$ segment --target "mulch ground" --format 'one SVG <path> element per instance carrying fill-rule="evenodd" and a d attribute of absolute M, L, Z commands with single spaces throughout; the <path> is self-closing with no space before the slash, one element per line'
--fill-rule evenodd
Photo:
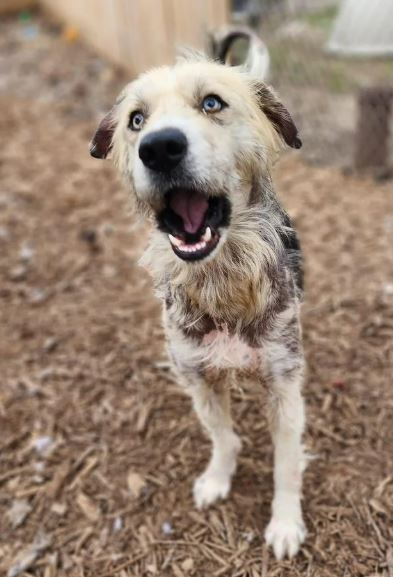
<path fill-rule="evenodd" d="M 208 461 L 209 446 L 188 402 L 171 378 L 163 343 L 159 303 L 154 299 L 148 275 L 136 263 L 146 243 L 147 230 L 129 211 L 127 195 L 110 164 L 89 158 L 88 146 L 98 111 L 117 90 L 115 77 L 81 46 L 66 47 L 55 35 L 40 51 L 40 70 L 21 65 L 34 54 L 34 42 L 28 46 L 14 39 L 15 23 L 4 24 L 0 46 L 15 77 L 18 70 L 24 90 L 18 90 L 18 83 L 0 86 L 0 451 L 0 573 L 6 575 L 102 577 L 151 576 L 195 577 L 364 576 L 393 576 L 393 449 L 392 340 L 393 334 L 392 183 L 375 183 L 370 177 L 348 177 L 333 169 L 308 167 L 297 154 L 285 157 L 274 176 L 283 202 L 296 222 L 305 252 L 307 293 L 303 314 L 308 373 L 305 389 L 308 410 L 307 445 L 312 458 L 305 474 L 304 509 L 310 536 L 295 561 L 276 562 L 263 544 L 262 531 L 269 518 L 272 489 L 272 450 L 264 415 L 265 393 L 243 383 L 233 392 L 235 417 L 244 445 L 230 500 L 199 513 L 194 509 L 191 496 L 192 481 Z M 65 88 L 78 76 L 76 93 Z M 57 69 L 56 81 L 47 80 Z"/>

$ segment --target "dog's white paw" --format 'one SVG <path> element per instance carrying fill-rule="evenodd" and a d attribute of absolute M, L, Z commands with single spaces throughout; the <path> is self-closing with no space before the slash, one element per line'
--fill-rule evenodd
<path fill-rule="evenodd" d="M 199 510 L 210 505 L 219 499 L 225 499 L 229 493 L 231 484 L 231 480 L 230 476 L 223 476 L 211 471 L 208 468 L 195 482 L 193 492 L 195 504 Z"/>
<path fill-rule="evenodd" d="M 267 544 L 272 546 L 276 559 L 280 560 L 287 556 L 291 558 L 296 555 L 301 545 L 304 541 L 306 536 L 306 529 L 303 521 L 301 517 L 294 519 L 282 519 L 273 517 L 266 529 L 265 533 L 265 537 Z"/>

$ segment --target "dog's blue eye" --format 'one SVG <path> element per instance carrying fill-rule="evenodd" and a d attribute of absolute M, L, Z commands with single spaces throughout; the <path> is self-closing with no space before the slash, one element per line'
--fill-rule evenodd
<path fill-rule="evenodd" d="M 137 131 L 141 130 L 145 120 L 143 113 L 139 111 L 135 111 L 130 115 L 129 128 L 134 131 Z"/>
<path fill-rule="evenodd" d="M 218 112 L 223 109 L 224 104 L 222 100 L 217 96 L 213 95 L 209 95 L 204 98 L 204 99 L 202 103 L 202 110 L 207 113 L 213 113 Z"/>

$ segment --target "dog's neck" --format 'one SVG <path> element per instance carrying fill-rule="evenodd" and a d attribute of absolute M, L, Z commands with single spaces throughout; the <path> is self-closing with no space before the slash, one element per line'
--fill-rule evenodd
<path fill-rule="evenodd" d="M 278 230 L 280 223 L 280 215 L 272 211 L 272 202 L 279 212 L 279 206 L 274 197 L 265 198 L 265 204 L 260 200 L 234 215 L 226 238 L 216 255 L 206 262 L 186 263 L 180 260 L 173 252 L 165 235 L 158 231 L 154 232 L 148 249 L 142 259 L 142 263 L 152 274 L 160 297 L 178 301 L 178 306 L 186 310 L 191 322 L 202 316 L 208 317 L 217 325 L 223 324 L 245 326 L 250 324 L 257 318 L 261 318 L 277 297 L 277 288 L 282 248 Z"/>

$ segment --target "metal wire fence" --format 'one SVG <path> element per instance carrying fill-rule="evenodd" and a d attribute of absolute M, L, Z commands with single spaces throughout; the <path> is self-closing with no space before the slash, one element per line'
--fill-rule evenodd
<path fill-rule="evenodd" d="M 252 25 L 267 45 L 270 56 L 270 70 L 269 81 L 278 91 L 299 125 L 304 143 L 304 153 L 311 162 L 361 169 L 372 168 L 379 176 L 390 175 L 393 162 L 393 2 L 389 0 L 299 0 L 233 0 L 234 21 Z"/>

